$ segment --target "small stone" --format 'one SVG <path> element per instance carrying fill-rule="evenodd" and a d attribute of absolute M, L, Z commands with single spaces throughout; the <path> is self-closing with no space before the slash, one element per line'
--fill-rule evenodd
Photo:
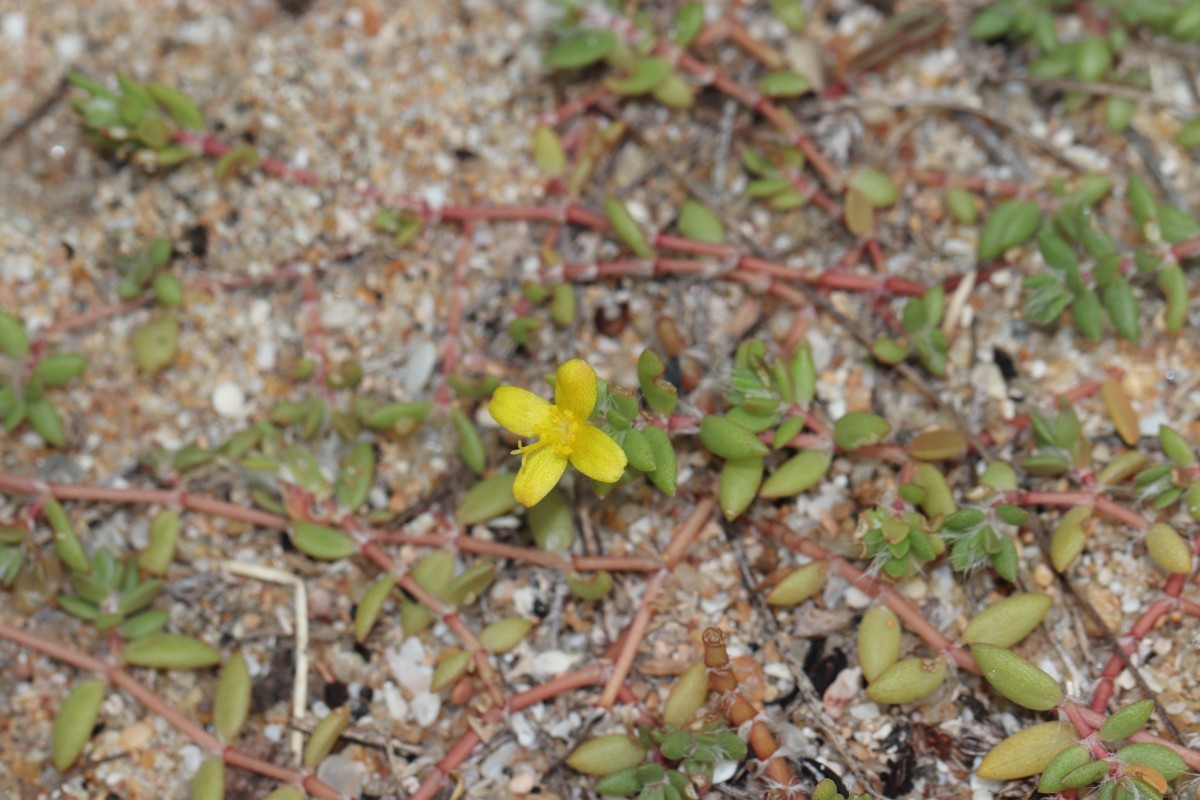
<path fill-rule="evenodd" d="M 928 585 L 920 576 L 915 576 L 902 583 L 899 588 L 907 599 L 916 602 L 922 601 L 925 597 L 928 591 Z"/>
<path fill-rule="evenodd" d="M 322 306 L 321 322 L 324 327 L 331 330 L 347 328 L 357 319 L 361 318 L 361 312 L 353 301 L 344 298 L 328 301 Z"/>
<path fill-rule="evenodd" d="M 200 749 L 194 745 L 184 745 L 178 752 L 180 758 L 182 775 L 187 778 L 193 776 L 199 768 L 203 760 L 204 755 Z"/>
<path fill-rule="evenodd" d="M 845 593 L 845 602 L 850 608 L 857 609 L 867 608 L 873 602 L 870 596 L 856 587 L 850 586 Z"/>
<path fill-rule="evenodd" d="M 537 730 L 524 713 L 514 713 L 509 720 L 511 726 L 519 744 L 524 747 L 532 747 L 536 745 L 537 741 Z"/>
<path fill-rule="evenodd" d="M 441 705 L 441 699 L 439 695 L 426 692 L 416 696 L 411 704 L 414 720 L 420 727 L 427 727 L 433 724 L 439 716 Z"/>
<path fill-rule="evenodd" d="M 502 777 L 504 771 L 511 764 L 518 746 L 515 742 L 510 741 L 496 748 L 485 758 L 480 767 L 480 773 L 485 779 L 494 780 Z"/>
<path fill-rule="evenodd" d="M 4 37 L 10 41 L 17 42 L 21 42 L 26 38 L 27 30 L 27 20 L 24 14 L 17 12 L 9 12 L 3 16 L 2 22 L 0 22 L 0 27 L 3 31 Z"/>
<path fill-rule="evenodd" d="M 145 746 L 153 736 L 153 728 L 147 723 L 142 720 L 124 729 L 121 733 L 118 739 L 119 746 L 128 751 L 136 750 Z"/>
<path fill-rule="evenodd" d="M 516 588 L 512 593 L 512 602 L 514 611 L 520 616 L 529 617 L 534 616 L 534 607 L 539 599 L 539 594 L 533 587 L 527 586 Z"/>
<path fill-rule="evenodd" d="M 344 794 L 351 797 L 359 797 L 362 793 L 365 776 L 363 765 L 356 761 L 342 754 L 335 754 L 324 759 L 318 767 L 316 773 L 318 778 Z"/>
<path fill-rule="evenodd" d="M 880 712 L 878 707 L 874 702 L 869 702 L 856 705 L 849 708 L 849 714 L 854 718 L 863 721 L 874 719 L 880 716 Z"/>
<path fill-rule="evenodd" d="M 859 694 L 862 681 L 861 676 L 861 670 L 857 666 L 841 670 L 836 679 L 827 688 L 822 698 L 823 707 L 832 719 L 839 719 L 849 705 Z M 850 711 L 853 716 L 855 710 L 862 706 L 857 706 Z"/>
<path fill-rule="evenodd" d="M 245 394 L 241 387 L 231 382 L 224 382 L 217 385 L 212 394 L 212 404 L 215 411 L 221 416 L 228 418 L 240 418 L 246 414 L 246 401 Z"/>
<path fill-rule="evenodd" d="M 258 346 L 255 352 L 255 367 L 264 372 L 268 372 L 274 368 L 277 362 L 277 348 L 274 342 L 270 340 L 265 339 L 259 341 Z"/>
<path fill-rule="evenodd" d="M 545 679 L 556 677 L 568 671 L 579 659 L 579 655 L 574 655 L 558 650 L 551 650 L 538 654 L 534 661 L 534 670 L 538 677 Z"/>
<path fill-rule="evenodd" d="M 713 785 L 723 783 L 731 779 L 737 772 L 740 762 L 732 760 L 727 759 L 716 762 L 713 767 L 712 780 Z"/>
<path fill-rule="evenodd" d="M 384 700 L 390 717 L 394 720 L 402 720 L 408 716 L 408 704 L 398 687 L 393 682 L 388 682 L 384 688 Z"/>
<path fill-rule="evenodd" d="M 582 725 L 582 720 L 577 713 L 571 712 L 559 722 L 555 723 L 549 728 L 548 732 L 550 736 L 561 739 L 567 739 L 573 735 Z"/>
<path fill-rule="evenodd" d="M 57 56 L 65 62 L 74 62 L 85 52 L 85 39 L 79 33 L 64 33 L 56 38 L 54 44 L 54 49 Z"/>
<path fill-rule="evenodd" d="M 388 649 L 385 654 L 389 668 L 398 683 L 411 694 L 417 694 L 427 691 L 430 685 L 433 669 L 425 663 L 425 650 L 418 637 L 408 637 L 398 650 Z"/>
<path fill-rule="evenodd" d="M 525 795 L 530 794 L 537 785 L 537 776 L 531 772 L 522 772 L 514 776 L 509 783 L 509 790 L 515 795 Z"/>
<path fill-rule="evenodd" d="M 414 347 L 405 366 L 401 368 L 401 379 L 409 395 L 415 395 L 425 387 L 433 373 L 437 360 L 437 349 L 431 341 L 424 341 Z"/>

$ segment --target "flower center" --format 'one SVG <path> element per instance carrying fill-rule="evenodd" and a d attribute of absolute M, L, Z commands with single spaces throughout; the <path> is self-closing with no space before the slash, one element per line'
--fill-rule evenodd
<path fill-rule="evenodd" d="M 581 422 L 572 411 L 552 405 L 546 420 L 542 424 L 535 427 L 534 432 L 538 440 L 527 445 L 519 445 L 513 454 L 529 454 L 551 445 L 562 458 L 570 457 L 576 435 L 580 428 Z"/>

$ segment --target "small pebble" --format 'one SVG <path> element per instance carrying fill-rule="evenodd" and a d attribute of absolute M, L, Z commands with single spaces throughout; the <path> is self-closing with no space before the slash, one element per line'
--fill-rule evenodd
<path fill-rule="evenodd" d="M 322 325 L 331 330 L 346 328 L 351 326 L 356 319 L 360 319 L 362 315 L 360 310 L 354 302 L 344 298 L 327 301 L 323 304 L 321 316 Z"/>
<path fill-rule="evenodd" d="M 414 347 L 405 366 L 401 370 L 401 378 L 406 390 L 410 395 L 414 395 L 424 389 L 432 375 L 437 361 L 437 349 L 431 341 L 424 341 Z"/>
<path fill-rule="evenodd" d="M 351 797 L 359 797 L 362 793 L 365 776 L 363 765 L 356 761 L 342 754 L 329 755 L 317 768 L 317 777 L 342 793 Z"/>
<path fill-rule="evenodd" d="M 713 765 L 712 782 L 714 785 L 726 782 L 732 778 L 737 772 L 740 762 L 732 760 L 726 759 L 718 761 Z"/>
<path fill-rule="evenodd" d="M 17 12 L 10 12 L 5 14 L 0 25 L 3 31 L 4 37 L 10 41 L 17 42 L 21 42 L 26 38 L 27 30 L 27 20 L 24 14 Z"/>
<path fill-rule="evenodd" d="M 178 751 L 182 775 L 188 778 L 194 775 L 199 768 L 203 760 L 204 755 L 200 749 L 194 745 L 185 745 Z"/>
<path fill-rule="evenodd" d="M 393 682 L 389 682 L 385 685 L 384 692 L 384 700 L 390 717 L 394 720 L 402 720 L 408 716 L 408 704 L 398 687 Z"/>
<path fill-rule="evenodd" d="M 83 37 L 76 33 L 66 33 L 56 38 L 54 45 L 54 49 L 57 56 L 64 61 L 69 62 L 73 62 L 83 55 L 85 48 L 85 41 Z"/>
<path fill-rule="evenodd" d="M 537 776 L 532 772 L 522 772 L 514 776 L 509 783 L 509 791 L 516 795 L 525 795 L 530 794 L 537 785 Z"/>
<path fill-rule="evenodd" d="M 126 750 L 136 750 L 145 746 L 154 735 L 153 727 L 144 721 L 140 721 L 121 731 L 118 741 L 120 747 Z"/>
<path fill-rule="evenodd" d="M 864 592 L 855 587 L 851 586 L 845 591 L 845 602 L 850 608 L 857 609 L 862 609 L 868 607 L 872 602 L 872 598 Z"/>
<path fill-rule="evenodd" d="M 228 418 L 238 418 L 246 415 L 246 400 L 244 392 L 239 385 L 229 382 L 224 382 L 217 385 L 212 394 L 212 404 L 214 409 L 220 416 Z"/>
<path fill-rule="evenodd" d="M 538 654 L 534 661 L 534 670 L 538 677 L 545 679 L 556 677 L 566 672 L 579 660 L 580 656 L 571 654 L 558 650 L 550 650 Z"/>
<path fill-rule="evenodd" d="M 485 758 L 480 767 L 480 772 L 485 779 L 495 780 L 503 776 L 504 771 L 511 764 L 518 747 L 516 743 L 511 741 L 497 747 Z"/>
<path fill-rule="evenodd" d="M 856 705 L 849 708 L 849 713 L 853 718 L 864 721 L 874 719 L 880 716 L 880 711 L 878 706 L 874 702 L 869 702 Z"/>
<path fill-rule="evenodd" d="M 515 735 L 519 744 L 524 747 L 533 747 L 537 741 L 537 730 L 524 713 L 515 713 L 510 717 L 509 721 Z"/>
<path fill-rule="evenodd" d="M 413 700 L 411 706 L 414 720 L 420 727 L 427 727 L 433 724 L 438 718 L 441 707 L 441 699 L 439 695 L 426 692 L 416 696 Z"/>

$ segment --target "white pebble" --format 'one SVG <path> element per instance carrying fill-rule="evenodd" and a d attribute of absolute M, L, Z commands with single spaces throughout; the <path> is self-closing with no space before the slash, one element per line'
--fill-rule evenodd
<path fill-rule="evenodd" d="M 428 727 L 436 721 L 440 712 L 441 700 L 439 695 L 426 692 L 416 696 L 413 700 L 411 705 L 415 722 L 422 727 Z"/>
<path fill-rule="evenodd" d="M 514 590 L 511 597 L 514 609 L 517 614 L 526 617 L 532 616 L 534 612 L 534 607 L 538 599 L 538 593 L 532 587 L 524 586 Z"/>
<path fill-rule="evenodd" d="M 389 668 L 397 682 L 412 695 L 428 691 L 432 676 L 432 668 L 424 663 L 425 651 L 418 637 L 408 637 L 401 646 L 399 651 L 392 649 L 387 650 L 385 655 Z"/>
<path fill-rule="evenodd" d="M 874 719 L 880 716 L 880 711 L 878 706 L 873 701 L 849 707 L 849 714 L 856 719 L 865 721 L 866 720 Z"/>
<path fill-rule="evenodd" d="M 537 776 L 535 773 L 526 771 L 518 774 L 509 782 L 509 791 L 518 796 L 530 794 L 537 785 Z"/>
<path fill-rule="evenodd" d="M 991 800 L 997 796 L 1005 788 L 1005 784 L 999 781 L 978 778 L 973 771 L 970 778 L 970 785 L 972 792 L 972 800 Z"/>
<path fill-rule="evenodd" d="M 4 36 L 7 40 L 18 42 L 22 41 L 26 38 L 27 30 L 27 21 L 24 14 L 17 12 L 11 12 L 4 15 L 1 25 Z"/>
<path fill-rule="evenodd" d="M 414 347 L 406 364 L 401 370 L 401 379 L 407 392 L 411 395 L 418 393 L 425 387 L 433 373 L 437 360 L 437 349 L 431 341 L 423 341 Z"/>
<path fill-rule="evenodd" d="M 264 371 L 270 371 L 275 367 L 277 360 L 277 349 L 275 343 L 268 339 L 263 339 L 258 342 L 258 347 L 255 353 L 255 365 L 257 369 Z"/>
<path fill-rule="evenodd" d="M 504 771 L 511 763 L 517 749 L 517 744 L 510 741 L 498 747 L 485 758 L 480 768 L 480 772 L 485 779 L 494 780 L 502 777 Z"/>
<path fill-rule="evenodd" d="M 853 586 L 846 589 L 844 600 L 850 608 L 857 609 L 867 608 L 872 603 L 872 598 L 864 592 Z"/>
<path fill-rule="evenodd" d="M 189 778 L 194 775 L 199 768 L 203 760 L 203 754 L 197 746 L 193 745 L 185 745 L 179 751 L 181 762 L 182 773 L 185 778 Z"/>
<path fill-rule="evenodd" d="M 741 763 L 733 760 L 719 760 L 713 766 L 712 782 L 714 785 L 728 781 L 733 777 Z"/>
<path fill-rule="evenodd" d="M 731 598 L 728 593 L 722 592 L 708 598 L 702 598 L 700 603 L 702 612 L 706 615 L 712 617 L 721 613 L 731 604 Z"/>
<path fill-rule="evenodd" d="M 384 691 L 384 701 L 391 719 L 398 721 L 406 718 L 408 714 L 408 704 L 398 687 L 390 681 L 385 684 Z"/>
<path fill-rule="evenodd" d="M 651 222 L 649 210 L 645 204 L 639 201 L 632 200 L 625 203 L 626 207 L 630 215 L 634 220 L 643 225 L 647 225 Z"/>
<path fill-rule="evenodd" d="M 519 744 L 524 747 L 533 747 L 537 741 L 537 731 L 526 715 L 522 713 L 516 713 L 510 716 L 510 723 Z"/>
<path fill-rule="evenodd" d="M 582 720 L 576 712 L 572 712 L 559 722 L 553 724 L 547 732 L 553 737 L 561 739 L 566 739 L 572 736 L 577 729 L 582 725 Z"/>
<path fill-rule="evenodd" d="M 58 57 L 64 61 L 69 62 L 74 62 L 84 53 L 85 47 L 85 42 L 83 37 L 77 33 L 65 33 L 56 39 L 54 45 L 55 52 Z"/>
<path fill-rule="evenodd" d="M 217 385 L 213 392 L 212 403 L 214 410 L 223 417 L 232 418 L 243 417 L 246 413 L 246 400 L 244 392 L 239 385 L 230 382 L 224 382 Z"/>
<path fill-rule="evenodd" d="M 1142 437 L 1158 437 L 1160 425 L 1167 425 L 1171 422 L 1166 415 L 1160 410 L 1156 410 L 1140 418 L 1139 427 L 1139 432 Z"/>
<path fill-rule="evenodd" d="M 253 301 L 250 306 L 249 318 L 252 324 L 256 326 L 261 326 L 266 324 L 270 319 L 272 312 L 271 304 L 265 300 L 259 299 Z"/>
<path fill-rule="evenodd" d="M 579 655 L 574 655 L 558 650 L 550 650 L 538 654 L 534 660 L 534 671 L 539 678 L 546 679 L 556 677 L 568 671 L 579 659 Z"/>
<path fill-rule="evenodd" d="M 351 300 L 343 298 L 329 301 L 322 306 L 321 321 L 324 327 L 331 330 L 349 327 L 361 314 L 356 304 Z"/>
<path fill-rule="evenodd" d="M 362 792 L 365 774 L 362 764 L 342 754 L 336 754 L 328 757 L 321 762 L 317 769 L 317 777 L 342 793 L 351 797 L 359 797 Z"/>

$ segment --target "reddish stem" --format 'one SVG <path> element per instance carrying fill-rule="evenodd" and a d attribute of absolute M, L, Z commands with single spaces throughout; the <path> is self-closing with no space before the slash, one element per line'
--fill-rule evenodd
<path fill-rule="evenodd" d="M 542 685 L 517 694 L 501 706 L 490 709 L 483 717 L 483 722 L 493 724 L 502 720 L 506 714 L 546 701 L 571 690 L 599 683 L 604 679 L 608 666 L 602 663 L 594 663 L 581 669 L 554 679 Z M 473 749 L 483 741 L 476 728 L 472 726 L 441 760 L 435 765 L 435 769 L 422 783 L 416 792 L 408 800 L 432 800 L 445 784 L 449 775 L 466 761 Z"/>
<path fill-rule="evenodd" d="M 82 670 L 98 674 L 133 697 L 145 707 L 162 718 L 209 753 L 222 757 L 224 763 L 274 779 L 282 783 L 295 785 L 321 800 L 345 800 L 344 796 L 312 775 L 265 761 L 226 744 L 172 706 L 120 667 L 110 665 L 97 658 L 0 621 L 0 637 Z"/>
<path fill-rule="evenodd" d="M 456 254 L 451 287 L 449 293 L 449 303 L 448 318 L 442 354 L 441 379 L 436 392 L 436 399 L 442 408 L 448 408 L 452 395 L 447 379 L 456 367 L 461 345 L 460 341 L 462 317 L 467 295 L 466 276 L 474 238 L 474 222 L 469 220 L 465 222 L 460 231 L 459 247 Z"/>
<path fill-rule="evenodd" d="M 332 391 L 329 385 L 328 363 L 324 339 L 324 330 L 320 313 L 320 299 L 315 280 L 310 272 L 305 272 L 300 279 L 303 297 L 302 312 L 304 319 L 304 329 L 306 350 L 315 363 L 313 381 L 318 391 L 328 403 L 333 397 Z"/>
<path fill-rule="evenodd" d="M 1149 528 L 1151 522 L 1135 511 L 1116 502 L 1104 495 L 1089 491 L 1028 491 L 1018 497 L 1017 504 L 1024 506 L 1052 506 L 1067 507 L 1092 506 L 1101 513 L 1115 520 L 1126 524 L 1142 532 Z"/>
<path fill-rule="evenodd" d="M 879 599 L 900 618 L 905 625 L 937 652 L 946 654 L 962 669 L 973 674 L 979 674 L 980 670 L 970 653 L 952 641 L 926 620 L 920 612 L 891 586 L 868 575 L 844 559 L 835 555 L 814 541 L 775 522 L 761 520 L 755 524 L 758 529 L 787 547 L 812 559 L 828 562 L 833 571 L 861 590 Z"/>
<path fill-rule="evenodd" d="M 959 176 L 952 176 L 944 172 L 931 170 L 915 170 L 910 175 L 912 180 L 921 184 L 938 187 L 953 188 L 962 188 L 1006 197 L 1035 198 L 1037 193 L 1018 183 L 983 177 Z"/>
<path fill-rule="evenodd" d="M 1119 652 L 1113 654 L 1101 672 L 1091 700 L 1091 709 L 1098 712 L 1104 711 L 1114 692 L 1116 679 L 1127 665 L 1124 657 L 1134 651 L 1138 643 L 1168 611 L 1175 607 L 1186 581 L 1186 574 L 1173 574 L 1168 580 L 1161 597 L 1147 608 L 1124 637 L 1125 641 L 1120 644 Z"/>
<path fill-rule="evenodd" d="M 1200 770 L 1200 750 L 1189 748 L 1145 731 L 1140 731 L 1128 737 L 1129 741 L 1137 743 L 1152 743 L 1165 746 L 1173 750 L 1180 755 L 1192 770 Z M 1068 700 L 1063 707 L 1065 712 L 1067 705 L 1074 705 L 1081 720 L 1093 730 L 1098 730 L 1106 720 L 1106 715 L 1083 706 L 1079 706 Z"/>
<path fill-rule="evenodd" d="M 148 505 L 157 504 L 180 507 L 225 518 L 238 520 L 273 530 L 288 530 L 289 520 L 281 516 L 177 490 L 130 489 L 78 486 L 39 481 L 0 472 L 0 490 L 32 495 L 47 493 L 60 500 L 82 499 L 87 500 Z M 404 570 L 396 566 L 390 557 L 374 541 L 361 545 L 361 552 L 383 569 L 397 575 L 399 585 L 444 622 L 460 639 L 467 650 L 473 652 L 479 674 L 493 700 L 502 701 L 503 695 L 497 676 L 476 636 L 470 631 L 455 611 L 422 587 Z"/>
<path fill-rule="evenodd" d="M 277 530 L 285 530 L 288 523 L 284 517 L 267 512 L 173 489 L 140 489 L 86 486 L 51 482 L 17 476 L 6 472 L 0 472 L 0 490 L 27 495 L 49 494 L 60 500 L 84 500 L 125 504 L 176 506 L 229 519 L 241 521 L 260 527 Z"/>
<path fill-rule="evenodd" d="M 655 41 L 651 49 L 655 53 L 694 75 L 701 84 L 710 85 L 722 93 L 734 99 L 753 112 L 760 113 L 800 150 L 814 169 L 830 187 L 840 192 L 843 183 L 839 174 L 807 134 L 802 131 L 797 120 L 758 91 L 743 87 L 719 69 L 702 61 L 664 41 Z M 624 17 L 593 6 L 587 12 L 590 19 L 597 24 L 614 32 L 631 44 L 640 43 L 646 33 Z"/>
<path fill-rule="evenodd" d="M 663 567 L 662 559 L 653 557 L 623 556 L 575 556 L 567 554 L 550 553 L 536 548 L 513 545 L 461 535 L 429 534 L 408 534 L 400 532 L 372 532 L 373 539 L 381 542 L 433 547 L 448 547 L 463 552 L 468 552 L 529 563 L 552 569 L 589 572 L 602 570 L 636 572 L 653 572 Z"/>
<path fill-rule="evenodd" d="M 667 579 L 711 516 L 716 506 L 716 501 L 711 497 L 706 497 L 699 501 L 691 513 L 676 530 L 671 541 L 663 555 L 664 567 L 652 577 L 645 587 L 639 607 L 624 637 L 624 642 L 616 659 L 614 668 L 606 684 L 599 702 L 600 707 L 611 709 L 630 669 L 653 613 L 652 604 L 666 584 Z"/>
<path fill-rule="evenodd" d="M 398 564 L 374 541 L 369 541 L 361 546 L 361 552 L 381 569 L 395 576 L 399 586 L 444 623 L 457 637 L 467 652 L 471 653 L 479 676 L 493 703 L 503 705 L 504 693 L 498 676 L 489 659 L 488 653 L 477 637 L 467 626 L 457 611 L 419 584 L 408 571 Z"/>
<path fill-rule="evenodd" d="M 1092 736 L 1094 730 L 1081 713 L 1081 707 L 1068 700 L 1061 707 L 1063 712 L 1075 729 L 1077 735 L 1084 744 L 1088 746 L 1094 758 L 1101 761 L 1111 756 L 1111 752 L 1097 739 Z"/>

